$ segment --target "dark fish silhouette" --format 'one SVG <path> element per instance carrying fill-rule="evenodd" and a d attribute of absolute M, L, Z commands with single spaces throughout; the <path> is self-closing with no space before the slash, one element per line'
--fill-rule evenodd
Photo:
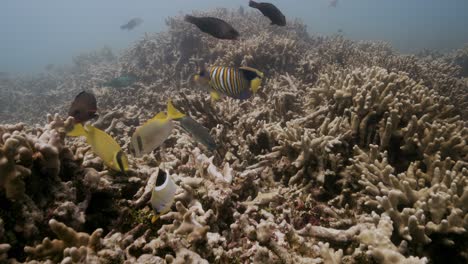
<path fill-rule="evenodd" d="M 286 25 L 286 21 L 285 17 L 279 9 L 274 5 L 270 3 L 260 3 L 250 0 L 249 2 L 249 6 L 257 9 L 260 10 L 263 15 L 267 17 L 271 20 L 271 24 L 274 24 L 280 26 L 284 26 Z"/>
<path fill-rule="evenodd" d="M 185 21 L 193 24 L 198 27 L 201 31 L 209 34 L 216 38 L 223 39 L 237 39 L 240 35 L 236 29 L 235 29 L 229 24 L 223 20 L 217 18 L 211 17 L 196 17 L 189 15 L 185 15 Z"/>
<path fill-rule="evenodd" d="M 335 7 L 336 9 L 338 2 L 338 0 L 331 0 L 329 4 L 330 7 Z"/>
<path fill-rule="evenodd" d="M 116 88 L 120 88 L 129 86 L 133 84 L 133 83 L 137 81 L 137 79 L 135 76 L 129 75 L 123 75 L 110 80 L 111 81 L 106 82 L 101 85 L 106 86 L 108 86 Z"/>
<path fill-rule="evenodd" d="M 69 110 L 68 115 L 74 117 L 76 123 L 83 123 L 87 121 L 96 117 L 97 105 L 95 96 L 92 94 L 84 91 L 76 96 Z"/>
<path fill-rule="evenodd" d="M 212 138 L 208 129 L 199 123 L 189 116 L 185 116 L 178 120 L 182 128 L 186 131 L 197 141 L 201 143 L 206 146 L 208 150 L 213 151 L 217 146 L 213 138 Z"/>
<path fill-rule="evenodd" d="M 133 18 L 125 24 L 121 26 L 120 27 L 121 30 L 131 30 L 141 24 L 144 21 L 140 18 Z"/>

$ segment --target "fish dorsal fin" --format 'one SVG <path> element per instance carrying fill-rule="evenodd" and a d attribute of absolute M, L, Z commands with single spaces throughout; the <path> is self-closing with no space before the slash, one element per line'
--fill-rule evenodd
<path fill-rule="evenodd" d="M 86 136 L 87 134 L 87 132 L 81 123 L 76 123 L 78 124 L 75 124 L 72 130 L 67 133 L 67 136 L 74 137 L 82 136 Z"/>
<path fill-rule="evenodd" d="M 240 71 L 243 72 L 245 78 L 250 81 L 256 78 L 258 78 L 262 79 L 264 75 L 263 73 L 253 68 L 245 66 L 239 68 Z"/>
<path fill-rule="evenodd" d="M 167 115 L 163 112 L 161 111 L 152 118 L 147 121 L 146 123 L 154 122 L 158 122 L 161 123 L 166 122 L 168 118 L 167 119 Z"/>
<path fill-rule="evenodd" d="M 171 100 L 168 100 L 167 108 L 168 118 L 171 119 L 176 120 L 185 117 L 186 115 L 181 112 L 174 107 Z"/>

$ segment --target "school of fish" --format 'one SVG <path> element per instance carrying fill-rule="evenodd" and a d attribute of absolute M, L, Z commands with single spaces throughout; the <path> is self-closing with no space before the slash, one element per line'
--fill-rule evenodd
<path fill-rule="evenodd" d="M 210 131 L 191 117 L 175 108 L 170 99 L 167 103 L 167 113 L 160 112 L 140 126 L 134 131 L 128 149 L 134 157 L 139 158 L 150 154 L 163 143 L 171 134 L 176 123 L 196 141 L 203 145 L 210 152 L 216 151 L 216 140 L 210 135 Z M 74 117 L 75 124 L 72 130 L 66 134 L 70 137 L 85 137 L 88 144 L 96 155 L 100 157 L 108 168 L 125 175 L 130 168 L 127 155 L 112 136 L 88 123 L 92 119 L 98 117 L 97 100 L 92 93 L 83 91 L 74 98 L 67 115 Z M 194 75 L 194 82 L 208 92 L 213 103 L 225 96 L 241 100 L 247 100 L 257 93 L 261 87 L 264 74 L 259 70 L 249 67 L 210 66 L 202 69 Z M 155 214 L 152 220 L 153 224 L 159 216 L 169 211 L 174 201 L 177 186 L 169 173 L 160 170 L 153 188 L 150 201 Z M 184 20 L 194 25 L 201 31 L 221 40 L 238 40 L 242 34 L 226 21 L 212 17 L 198 17 L 186 15 Z M 271 25 L 280 26 L 286 26 L 286 18 L 277 7 L 270 3 L 260 3 L 253 1 L 249 1 L 249 6 L 258 10 L 271 21 Z M 102 84 L 104 85 L 117 88 L 126 87 L 138 81 L 136 77 L 129 75 L 122 75 Z M 142 19 L 136 18 L 131 20 L 120 28 L 130 30 L 142 23 Z"/>

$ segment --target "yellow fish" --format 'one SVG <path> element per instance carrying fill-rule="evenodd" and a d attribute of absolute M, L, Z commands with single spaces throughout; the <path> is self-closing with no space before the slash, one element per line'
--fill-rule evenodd
<path fill-rule="evenodd" d="M 185 116 L 185 115 L 178 111 L 172 104 L 170 99 L 167 106 L 167 115 L 163 112 L 158 113 L 156 116 L 149 120 L 141 126 L 137 128 L 132 136 L 130 144 L 130 150 L 136 157 L 140 157 L 151 152 L 158 147 L 168 138 L 172 131 L 174 127 L 172 120 L 181 118 Z"/>
<path fill-rule="evenodd" d="M 75 124 L 74 129 L 66 134 L 69 136 L 74 137 L 81 136 L 85 136 L 88 144 L 91 146 L 96 155 L 98 155 L 104 162 L 104 164 L 114 170 L 124 173 L 129 169 L 128 162 L 128 158 L 122 150 L 118 143 L 107 133 L 97 128 L 87 124 L 84 128 L 82 124 Z"/>
<path fill-rule="evenodd" d="M 194 81 L 200 84 L 209 86 L 212 100 L 216 100 L 220 98 L 221 94 L 237 99 L 247 99 L 257 92 L 264 76 L 263 73 L 255 69 L 248 67 L 242 67 L 238 68 L 214 66 L 204 69 L 194 76 Z"/>

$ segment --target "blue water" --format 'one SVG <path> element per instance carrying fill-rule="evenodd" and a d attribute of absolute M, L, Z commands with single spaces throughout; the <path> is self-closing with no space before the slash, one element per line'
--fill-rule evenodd
<path fill-rule="evenodd" d="M 69 64 L 73 56 L 109 45 L 116 53 L 143 36 L 144 32 L 157 32 L 165 29 L 164 21 L 166 17 L 193 10 L 200 10 L 216 7 L 238 8 L 241 4 L 247 8 L 248 1 L 234 0 L 215 1 L 211 0 L 192 1 L 184 0 L 163 1 L 159 0 L 82 0 L 78 1 L 66 0 L 1 0 L 0 5 L 0 71 L 15 72 L 39 72 L 48 64 Z M 337 8 L 329 7 L 329 0 L 284 0 L 282 1 L 271 1 L 281 8 L 288 19 L 298 17 L 308 25 L 309 32 L 314 34 L 331 35 L 342 29 L 346 37 L 357 40 L 381 40 L 390 42 L 396 49 L 404 53 L 413 52 L 426 48 L 446 51 L 461 47 L 468 42 L 468 1 L 464 0 L 339 0 Z M 131 31 L 121 31 L 119 26 L 134 17 L 140 17 L 144 20 L 143 24 Z"/>

